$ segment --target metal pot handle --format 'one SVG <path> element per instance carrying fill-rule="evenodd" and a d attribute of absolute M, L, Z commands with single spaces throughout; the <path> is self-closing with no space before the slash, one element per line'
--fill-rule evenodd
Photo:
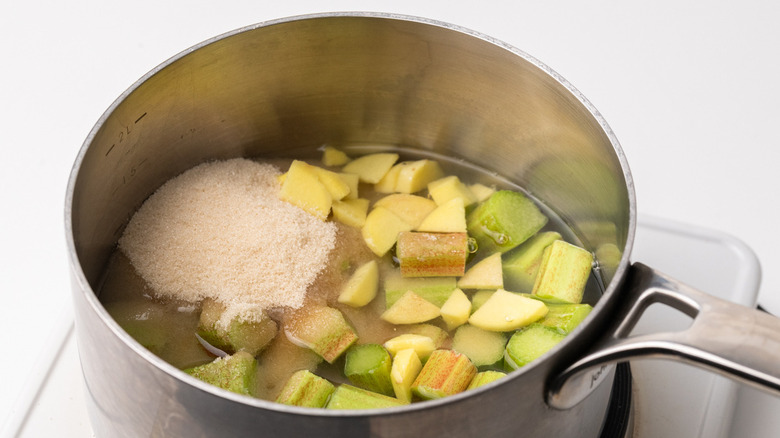
<path fill-rule="evenodd" d="M 613 317 L 616 322 L 586 354 L 555 377 L 550 383 L 547 395 L 547 403 L 554 408 L 567 409 L 582 401 L 608 373 L 603 372 L 612 364 L 636 358 L 661 357 L 693 364 L 780 396 L 780 319 L 761 311 L 743 306 L 702 293 L 660 273 L 642 263 L 634 263 L 629 269 L 626 283 Z M 691 325 L 683 331 L 655 333 L 628 337 L 631 331 L 646 309 L 653 303 L 662 303 L 678 310 L 693 318 Z"/>

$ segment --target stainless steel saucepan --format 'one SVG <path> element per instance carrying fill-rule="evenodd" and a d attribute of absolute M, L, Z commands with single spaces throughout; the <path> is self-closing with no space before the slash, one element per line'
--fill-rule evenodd
<path fill-rule="evenodd" d="M 776 393 L 780 392 L 780 322 L 772 316 L 701 294 L 630 259 L 637 218 L 632 177 L 617 139 L 594 107 L 563 78 L 525 52 L 481 34 L 438 21 L 379 13 L 328 13 L 271 21 L 240 29 L 204 42 L 171 58 L 135 83 L 111 105 L 92 130 L 77 157 L 68 186 L 65 212 L 78 343 L 93 428 L 98 436 L 315 436 L 319 437 L 400 436 L 484 437 L 491 436 L 596 436 L 603 424 L 616 362 L 643 357 L 661 357 L 693 363 Z M 292 149 L 311 150 L 324 144 L 394 144 L 461 159 L 496 172 L 521 186 L 552 209 L 596 255 L 604 292 L 590 316 L 564 341 L 537 361 L 494 383 L 449 398 L 385 410 L 335 411 L 290 407 L 236 395 L 198 381 L 151 354 L 122 330 L 107 313 L 96 296 L 107 260 L 132 213 L 162 182 L 206 160 L 281 155 Z M 651 303 L 664 303 L 693 317 L 693 323 L 684 331 L 629 337 L 632 325 Z"/>

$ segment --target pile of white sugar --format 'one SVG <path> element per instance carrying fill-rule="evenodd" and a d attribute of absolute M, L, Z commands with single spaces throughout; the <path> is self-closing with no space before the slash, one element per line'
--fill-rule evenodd
<path fill-rule="evenodd" d="M 333 223 L 325 222 L 278 198 L 280 171 L 274 166 L 245 159 L 233 159 L 202 164 L 168 181 L 149 197 L 131 219 L 119 243 L 119 248 L 127 255 L 135 269 L 160 296 L 196 302 L 209 297 L 223 303 L 228 309 L 221 320 L 225 322 L 235 316 L 252 320 L 259 310 L 278 307 L 301 308 L 309 287 L 326 264 L 329 253 L 335 245 L 336 227 Z"/>

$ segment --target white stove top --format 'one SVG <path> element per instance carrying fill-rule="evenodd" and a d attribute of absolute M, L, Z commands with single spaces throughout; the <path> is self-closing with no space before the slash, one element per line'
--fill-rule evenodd
<path fill-rule="evenodd" d="M 776 414 L 780 408 L 780 399 L 765 395 L 724 378 L 686 365 L 666 361 L 644 360 L 631 363 L 634 382 L 634 436 L 642 438 L 695 437 L 710 438 L 775 436 L 780 424 Z M 741 242 L 721 233 L 652 218 L 642 218 L 637 234 L 634 260 L 643 262 L 709 293 L 745 305 L 754 305 L 759 281 L 759 268 L 753 252 Z M 37 383 L 28 388 L 21 402 L 26 404 L 12 420 L 14 428 L 7 431 L 11 437 L 17 429 L 19 438 L 49 436 L 74 437 L 92 436 L 85 404 L 85 395 L 71 319 L 62 319 L 60 330 L 61 337 L 54 340 L 48 351 L 54 352 L 48 369 L 42 369 Z M 669 308 L 652 306 L 640 321 L 635 332 L 684 328 L 687 317 Z M 691 268 L 686 260 L 699 259 L 702 269 Z"/>

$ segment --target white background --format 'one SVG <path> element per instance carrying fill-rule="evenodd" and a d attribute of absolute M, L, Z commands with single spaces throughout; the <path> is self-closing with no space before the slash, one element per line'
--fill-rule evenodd
<path fill-rule="evenodd" d="M 635 177 L 639 212 L 727 232 L 747 243 L 757 254 L 764 270 L 759 302 L 776 314 L 780 314 L 780 237 L 776 234 L 780 179 L 780 81 L 780 3 L 771 1 L 667 1 L 645 2 L 607 1 L 483 1 L 470 3 L 447 1 L 338 1 L 322 2 L 289 0 L 285 2 L 237 1 L 67 1 L 0 2 L 0 267 L 0 333 L 4 338 L 6 358 L 1 359 L 0 423 L 14 413 L 16 397 L 49 353 L 43 350 L 50 340 L 58 337 L 69 315 L 70 297 L 63 222 L 64 193 L 70 167 L 87 133 L 112 101 L 143 74 L 176 53 L 203 40 L 236 28 L 269 19 L 314 12 L 356 10 L 386 11 L 428 17 L 464 26 L 506 41 L 546 63 L 576 86 L 601 111 L 621 142 Z"/>

